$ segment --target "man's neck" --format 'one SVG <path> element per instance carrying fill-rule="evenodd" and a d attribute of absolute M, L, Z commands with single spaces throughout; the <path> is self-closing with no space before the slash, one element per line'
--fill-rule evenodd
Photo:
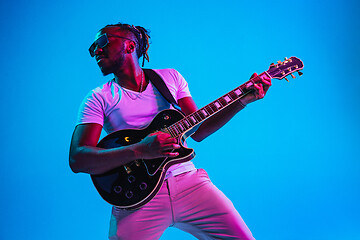
<path fill-rule="evenodd" d="M 134 65 L 129 65 L 121 69 L 115 73 L 114 74 L 115 79 L 118 84 L 123 87 L 134 91 L 142 91 L 141 86 L 145 85 L 144 80 L 144 76 L 143 72 L 141 68 L 138 64 L 132 64 Z"/>

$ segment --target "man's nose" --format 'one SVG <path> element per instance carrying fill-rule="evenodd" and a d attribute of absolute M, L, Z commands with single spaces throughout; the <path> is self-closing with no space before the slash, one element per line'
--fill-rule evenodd
<path fill-rule="evenodd" d="M 103 49 L 101 47 L 97 46 L 96 47 L 94 53 L 96 55 L 98 55 L 103 52 Z"/>

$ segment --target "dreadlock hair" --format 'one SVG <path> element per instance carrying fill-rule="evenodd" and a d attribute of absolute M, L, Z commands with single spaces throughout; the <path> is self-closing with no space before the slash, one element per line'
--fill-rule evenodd
<path fill-rule="evenodd" d="M 137 42 L 136 53 L 138 58 L 143 57 L 142 67 L 144 66 L 145 58 L 149 63 L 149 57 L 147 52 L 149 48 L 150 44 L 149 40 L 150 38 L 149 31 L 144 28 L 140 26 L 136 26 L 127 24 L 118 23 L 116 24 L 111 24 L 107 25 L 100 30 L 100 31 L 106 28 L 113 27 L 117 27 L 121 29 L 119 30 L 125 30 L 131 32 L 136 38 Z"/>

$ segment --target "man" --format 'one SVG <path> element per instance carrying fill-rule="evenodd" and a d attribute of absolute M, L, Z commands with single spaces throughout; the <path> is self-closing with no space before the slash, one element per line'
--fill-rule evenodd
<path fill-rule="evenodd" d="M 150 159 L 162 157 L 173 157 L 178 154 L 172 151 L 180 147 L 176 140 L 167 133 L 157 132 L 149 135 L 139 142 L 128 146 L 109 149 L 103 149 L 96 147 L 103 127 L 109 133 L 122 129 L 133 128 L 142 128 L 148 125 L 152 119 L 159 111 L 170 108 L 170 103 L 165 100 L 145 75 L 139 64 L 139 57 L 148 60 L 149 36 L 147 30 L 141 27 L 121 23 L 106 26 L 97 33 L 95 41 L 89 50 L 104 75 L 114 73 L 114 79 L 97 88 L 90 92 L 81 105 L 77 124 L 73 134 L 70 150 L 70 165 L 72 170 L 77 173 L 101 174 L 126 164 L 137 159 Z M 199 239 L 254 239 L 250 231 L 230 201 L 211 182 L 203 169 L 196 169 L 191 161 L 174 165 L 167 171 L 165 182 L 157 195 L 149 202 L 139 209 L 135 210 L 126 210 L 113 207 L 110 225 L 109 239 L 159 239 L 167 227 L 173 226 L 190 233 Z M 248 87 L 252 92 L 205 121 L 200 126 L 192 136 L 194 140 L 201 141 L 220 128 L 249 103 L 264 97 L 271 84 L 270 79 L 262 77 L 257 84 Z M 174 69 L 154 70 L 164 81 L 184 114 L 190 114 L 198 109 L 191 96 L 185 79 Z"/>

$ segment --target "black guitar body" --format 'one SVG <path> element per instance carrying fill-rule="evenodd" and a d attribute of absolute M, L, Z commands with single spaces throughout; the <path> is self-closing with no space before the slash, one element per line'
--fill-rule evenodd
<path fill-rule="evenodd" d="M 111 204 L 124 209 L 135 209 L 139 208 L 151 200 L 157 194 L 161 187 L 164 180 L 167 169 L 172 165 L 184 162 L 192 159 L 195 155 L 194 150 L 183 146 L 184 137 L 182 133 L 177 140 L 181 148 L 174 151 L 179 152 L 178 157 L 166 158 L 161 158 L 142 160 L 136 160 L 124 166 L 112 170 L 106 173 L 99 175 L 91 175 L 92 180 L 97 190 L 104 200 Z M 152 121 L 146 128 L 138 130 L 130 129 L 117 131 L 108 135 L 99 142 L 97 147 L 108 149 L 134 144 L 139 142 L 152 132 L 161 131 L 167 132 L 166 128 L 184 118 L 183 114 L 176 110 L 169 109 L 159 112 Z"/>

